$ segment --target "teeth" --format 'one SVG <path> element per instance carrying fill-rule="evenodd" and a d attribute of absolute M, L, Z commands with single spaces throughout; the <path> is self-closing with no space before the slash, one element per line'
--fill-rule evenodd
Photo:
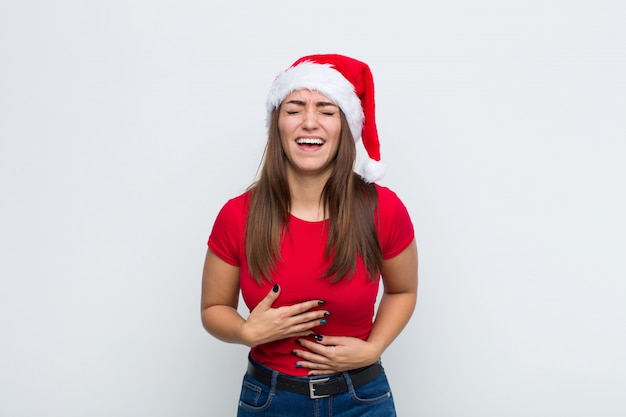
<path fill-rule="evenodd" d="M 301 138 L 297 140 L 298 145 L 299 144 L 303 144 L 318 145 L 323 145 L 324 143 L 324 141 L 320 139 L 314 138 Z"/>

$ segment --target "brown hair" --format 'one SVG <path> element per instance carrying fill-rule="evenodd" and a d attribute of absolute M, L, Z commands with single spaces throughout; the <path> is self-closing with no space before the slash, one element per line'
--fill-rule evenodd
<path fill-rule="evenodd" d="M 335 282 L 352 276 L 356 269 L 357 254 L 361 256 L 370 279 L 377 279 L 382 266 L 382 253 L 378 240 L 374 219 L 374 211 L 377 205 L 377 193 L 374 184 L 368 184 L 352 170 L 357 155 L 354 141 L 344 114 L 340 111 L 341 125 L 341 134 L 337 153 L 331 175 L 324 187 L 321 198 L 325 210 L 329 217 L 329 230 L 325 253 L 326 257 L 333 260 L 325 275 Z M 287 230 L 291 201 L 286 172 L 286 157 L 282 148 L 278 126 L 278 111 L 274 110 L 271 117 L 268 138 L 258 179 L 250 188 L 250 205 L 246 229 L 246 254 L 250 273 L 259 283 L 264 278 L 269 279 L 277 261 L 281 259 L 280 244 Z"/>

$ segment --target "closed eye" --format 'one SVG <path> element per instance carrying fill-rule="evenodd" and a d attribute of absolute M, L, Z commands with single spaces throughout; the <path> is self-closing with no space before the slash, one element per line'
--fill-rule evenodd
<path fill-rule="evenodd" d="M 317 107 L 322 114 L 329 116 L 333 116 L 337 113 L 338 108 L 335 104 L 327 102 L 319 102 L 318 104 L 317 102 Z"/>

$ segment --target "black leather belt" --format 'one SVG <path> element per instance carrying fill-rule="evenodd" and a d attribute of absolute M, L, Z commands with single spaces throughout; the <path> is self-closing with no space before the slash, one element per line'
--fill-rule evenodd
<path fill-rule="evenodd" d="M 348 387 L 344 376 L 340 374 L 334 376 L 321 378 L 300 379 L 292 378 L 280 373 L 277 377 L 276 389 L 307 395 L 312 399 L 323 398 L 348 391 Z M 381 374 L 383 370 L 381 363 L 378 362 L 369 366 L 350 371 L 348 373 L 355 388 L 373 380 Z M 253 363 L 249 361 L 248 368 L 248 374 L 260 382 L 271 387 L 272 377 L 272 372 L 257 366 Z"/>

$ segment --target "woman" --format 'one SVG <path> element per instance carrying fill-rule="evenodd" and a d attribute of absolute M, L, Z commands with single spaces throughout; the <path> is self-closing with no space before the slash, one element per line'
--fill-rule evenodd
<path fill-rule="evenodd" d="M 383 174 L 374 114 L 374 92 L 371 72 L 366 64 L 342 55 L 314 55 L 301 58 L 274 79 L 268 98 L 268 141 L 259 178 L 246 193 L 227 202 L 218 215 L 209 240 L 203 275 L 201 308 L 203 325 L 209 333 L 226 342 L 250 346 L 248 371 L 243 378 L 238 416 L 395 416 L 395 408 L 380 356 L 406 325 L 414 309 L 417 290 L 417 253 L 411 221 L 404 205 L 392 191 L 375 183 Z M 368 156 L 359 176 L 355 171 L 356 143 L 361 138 Z M 237 311 L 240 290 L 250 313 L 245 319 Z M 374 320 L 374 310 L 381 276 L 384 290 Z"/>

